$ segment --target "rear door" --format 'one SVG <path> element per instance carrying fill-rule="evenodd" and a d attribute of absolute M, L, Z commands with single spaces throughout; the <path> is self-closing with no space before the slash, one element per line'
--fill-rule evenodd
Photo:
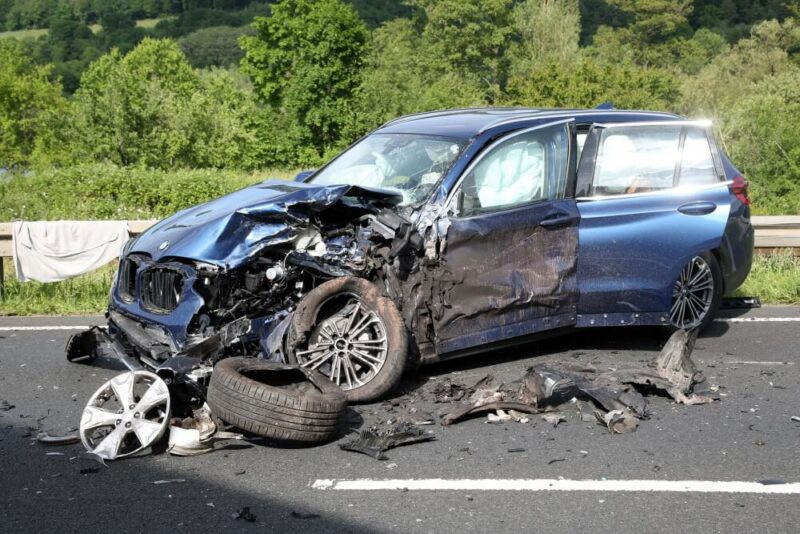
<path fill-rule="evenodd" d="M 434 320 L 438 354 L 448 353 L 550 329 L 574 324 L 577 300 L 577 288 L 575 266 L 578 244 L 578 211 L 572 193 L 575 172 L 574 125 L 572 121 L 562 121 L 511 133 L 494 142 L 479 154 L 466 170 L 447 201 L 455 215 L 449 218 L 444 249 L 440 251 L 441 269 L 437 276 L 439 305 Z"/>
<path fill-rule="evenodd" d="M 578 263 L 579 303 L 579 326 L 609 325 L 659 321 L 666 322 L 672 296 L 672 287 L 682 267 L 698 254 L 717 248 L 721 241 L 730 210 L 730 199 L 719 154 L 708 122 L 669 121 L 653 123 L 629 123 L 594 125 L 586 139 L 578 170 L 577 200 L 581 218 L 580 229 L 581 252 Z"/>

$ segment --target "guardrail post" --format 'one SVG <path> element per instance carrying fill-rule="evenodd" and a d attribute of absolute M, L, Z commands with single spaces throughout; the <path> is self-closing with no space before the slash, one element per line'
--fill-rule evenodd
<path fill-rule="evenodd" d="M 4 258 L 0 257 L 0 300 L 4 300 L 5 296 L 4 277 Z"/>

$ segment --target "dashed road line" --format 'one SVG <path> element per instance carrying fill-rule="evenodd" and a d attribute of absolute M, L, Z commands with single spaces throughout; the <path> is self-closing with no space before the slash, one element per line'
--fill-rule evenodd
<path fill-rule="evenodd" d="M 324 490 L 371 491 L 403 490 L 416 491 L 557 491 L 630 492 L 718 493 L 783 494 L 800 494 L 800 483 L 732 481 L 684 480 L 673 481 L 665 480 L 577 480 L 555 479 L 390 479 L 386 480 L 368 479 L 319 479 L 310 484 L 313 489 Z"/>
<path fill-rule="evenodd" d="M 70 330 L 81 330 L 90 328 L 90 326 L 84 325 L 69 325 L 67 326 L 0 326 L 0 331 L 47 331 Z"/>
<path fill-rule="evenodd" d="M 751 322 L 800 322 L 800 317 L 737 317 L 735 318 L 716 318 L 714 322 L 746 323 Z"/>

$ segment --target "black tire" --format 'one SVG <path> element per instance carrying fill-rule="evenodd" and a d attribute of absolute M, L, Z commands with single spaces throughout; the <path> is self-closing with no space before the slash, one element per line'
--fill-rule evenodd
<path fill-rule="evenodd" d="M 372 372 L 363 385 L 352 387 L 342 384 L 348 401 L 356 403 L 376 400 L 391 391 L 399 382 L 406 367 L 409 356 L 409 345 L 408 334 L 400 314 L 395 304 L 388 298 L 383 296 L 375 285 L 364 279 L 352 277 L 341 277 L 326 282 L 311 291 L 299 302 L 287 332 L 287 354 L 291 363 L 300 364 L 309 361 L 302 356 L 302 351 L 307 349 L 314 336 L 315 328 L 319 329 L 322 321 L 334 314 L 340 303 L 347 299 L 351 302 L 357 301 L 363 313 L 373 313 L 379 319 L 386 336 L 385 358 L 377 372 Z M 323 373 L 329 376 L 334 371 L 321 368 Z"/>
<path fill-rule="evenodd" d="M 224 421 L 242 429 L 259 435 L 280 440 L 308 443 L 321 443 L 335 438 L 342 425 L 347 402 L 343 391 L 319 373 L 294 366 L 246 357 L 232 357 L 220 361 L 214 368 L 207 394 L 207 401 L 212 413 Z"/>
<path fill-rule="evenodd" d="M 668 329 L 671 333 L 680 328 L 689 329 L 689 330 L 696 329 L 702 333 L 713 321 L 716 316 L 721 300 L 724 289 L 721 269 L 718 261 L 713 253 L 707 252 L 699 255 L 691 260 L 682 270 L 687 268 L 699 258 L 707 265 L 711 275 L 712 281 L 712 286 L 710 296 L 710 304 L 708 310 L 699 322 L 695 324 L 680 326 L 673 319 L 673 307 L 677 298 L 674 295 L 671 303 L 669 320 L 671 324 Z M 680 284 L 680 278 L 673 283 L 673 289 Z"/>

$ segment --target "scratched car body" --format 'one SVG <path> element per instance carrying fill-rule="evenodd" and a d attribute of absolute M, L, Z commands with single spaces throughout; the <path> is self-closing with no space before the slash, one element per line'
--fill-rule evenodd
<path fill-rule="evenodd" d="M 722 294 L 740 286 L 750 270 L 753 242 L 745 180 L 716 143 L 710 124 L 663 113 L 613 110 L 547 110 L 488 108 L 425 113 L 396 119 L 367 135 L 318 171 L 301 173 L 294 182 L 267 181 L 172 215 L 126 245 L 110 296 L 108 330 L 96 336 L 131 368 L 144 367 L 197 387 L 198 395 L 218 359 L 236 354 L 294 363 L 320 371 L 345 389 L 351 401 L 373 400 L 393 388 L 409 361 L 430 362 L 489 349 L 579 327 L 666 325 L 681 328 L 703 327 L 712 318 Z"/>

